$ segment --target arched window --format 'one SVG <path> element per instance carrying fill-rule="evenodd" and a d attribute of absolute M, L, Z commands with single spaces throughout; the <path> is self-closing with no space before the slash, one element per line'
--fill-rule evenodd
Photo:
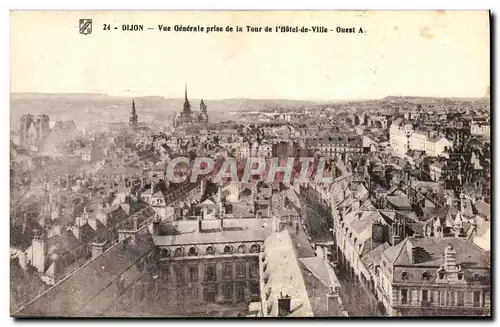
<path fill-rule="evenodd" d="M 250 249 L 250 253 L 256 253 L 260 252 L 260 246 L 256 244 L 253 244 Z"/>
<path fill-rule="evenodd" d="M 232 253 L 232 246 L 228 245 L 227 244 L 224 248 L 224 254 L 228 254 Z"/>
<path fill-rule="evenodd" d="M 208 246 L 206 249 L 206 253 L 209 255 L 211 255 L 215 254 L 215 248 L 212 246 Z"/>
<path fill-rule="evenodd" d="M 462 280 L 464 276 L 464 274 L 462 273 L 458 273 L 457 278 L 458 276 L 458 280 Z"/>
<path fill-rule="evenodd" d="M 183 248 L 179 247 L 175 249 L 174 256 L 177 257 L 182 256 L 184 251 L 183 252 Z"/>
<path fill-rule="evenodd" d="M 188 252 L 188 256 L 196 256 L 197 254 L 197 249 L 193 246 L 194 247 L 190 247 Z"/>
<path fill-rule="evenodd" d="M 430 273 L 426 271 L 424 271 L 421 276 L 422 279 L 427 280 L 430 278 Z"/>
<path fill-rule="evenodd" d="M 438 277 L 440 280 L 444 279 L 445 274 L 444 271 L 439 271 L 438 273 Z"/>
<path fill-rule="evenodd" d="M 245 246 L 243 245 L 239 245 L 238 248 L 238 253 L 242 254 L 245 253 Z"/>

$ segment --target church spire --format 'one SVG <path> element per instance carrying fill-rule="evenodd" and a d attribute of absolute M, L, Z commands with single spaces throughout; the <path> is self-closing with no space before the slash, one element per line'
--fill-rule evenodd
<path fill-rule="evenodd" d="M 184 114 L 188 116 L 191 114 L 191 107 L 189 101 L 187 97 L 187 82 L 185 85 L 185 100 L 183 108 Z"/>
<path fill-rule="evenodd" d="M 135 102 L 133 98 L 132 103 L 132 107 L 129 120 L 129 126 L 132 130 L 133 129 L 137 128 L 138 118 L 137 114 L 136 113 Z"/>

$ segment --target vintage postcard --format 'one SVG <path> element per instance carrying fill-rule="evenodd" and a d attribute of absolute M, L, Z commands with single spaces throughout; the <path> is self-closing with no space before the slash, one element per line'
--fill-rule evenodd
<path fill-rule="evenodd" d="M 491 317 L 490 235 L 491 201 L 490 13 L 486 11 L 438 11 L 12 11 L 10 17 L 10 312 L 13 317 L 327 317 L 331 318 L 423 316 L 430 317 Z"/>

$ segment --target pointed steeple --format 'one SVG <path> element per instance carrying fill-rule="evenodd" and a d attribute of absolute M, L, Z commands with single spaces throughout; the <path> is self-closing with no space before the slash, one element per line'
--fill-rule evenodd
<path fill-rule="evenodd" d="M 187 95 L 187 82 L 185 85 L 185 101 L 183 106 L 183 110 L 184 114 L 189 115 L 191 114 L 191 108 Z"/>
<path fill-rule="evenodd" d="M 137 127 L 138 117 L 136 113 L 135 102 L 133 98 L 132 101 L 132 107 L 129 120 L 129 127 L 133 129 L 134 129 Z"/>

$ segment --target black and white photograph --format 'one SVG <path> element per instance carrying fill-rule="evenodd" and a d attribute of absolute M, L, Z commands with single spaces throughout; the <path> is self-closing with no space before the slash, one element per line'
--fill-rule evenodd
<path fill-rule="evenodd" d="M 412 11 L 263 11 L 66 11 L 14 10 L 10 12 L 10 227 L 10 316 L 16 318 L 232 318 L 239 319 L 280 318 L 322 318 L 465 317 L 492 318 L 491 266 L 492 144 L 490 57 L 490 11 L 444 10 Z"/>

